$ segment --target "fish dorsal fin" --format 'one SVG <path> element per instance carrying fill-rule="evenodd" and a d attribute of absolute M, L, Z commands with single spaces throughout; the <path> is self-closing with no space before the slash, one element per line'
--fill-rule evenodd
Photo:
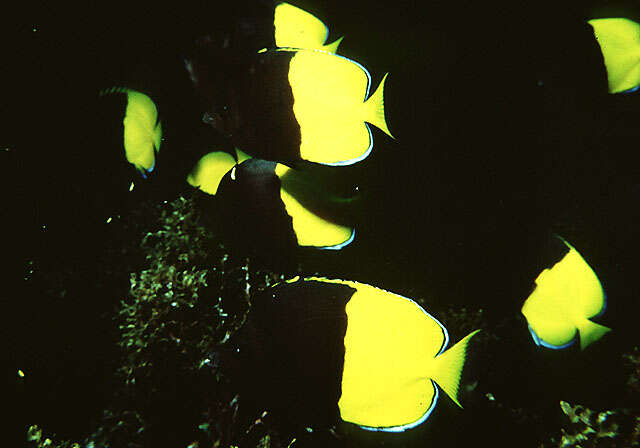
<path fill-rule="evenodd" d="M 331 52 L 335 52 L 342 38 L 337 40 L 331 44 L 324 45 L 328 36 L 329 31 L 326 25 L 312 14 L 288 3 L 278 3 L 275 8 L 274 15 L 275 43 L 277 47 L 305 48 L 310 49 L 320 49 Z"/>
<path fill-rule="evenodd" d="M 589 24 L 593 27 L 596 38 L 601 48 L 607 72 L 610 93 L 618 93 L 636 89 L 640 84 L 640 24 L 625 18 L 604 18 L 590 20 Z"/>

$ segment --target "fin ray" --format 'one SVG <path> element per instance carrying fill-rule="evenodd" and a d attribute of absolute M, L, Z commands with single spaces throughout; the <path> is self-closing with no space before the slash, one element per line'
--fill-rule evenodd
<path fill-rule="evenodd" d="M 469 340 L 481 330 L 475 330 L 443 353 L 435 358 L 434 363 L 434 371 L 431 375 L 432 378 L 457 405 L 462 408 L 458 400 L 458 392 L 461 375 L 465 360 L 467 347 Z"/>

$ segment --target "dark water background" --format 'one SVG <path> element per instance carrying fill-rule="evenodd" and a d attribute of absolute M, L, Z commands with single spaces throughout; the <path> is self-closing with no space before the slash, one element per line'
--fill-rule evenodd
<path fill-rule="evenodd" d="M 331 28 L 330 40 L 345 35 L 339 53 L 368 67 L 375 87 L 385 72 L 390 72 L 385 99 L 393 141 L 374 128 L 375 149 L 367 160 L 335 173 L 340 182 L 357 184 L 365 199 L 365 212 L 358 223 L 356 241 L 340 252 L 304 252 L 301 256 L 303 272 L 363 281 L 411 297 L 425 298 L 436 310 L 452 306 L 484 309 L 489 322 L 508 326 L 494 355 L 514 358 L 508 369 L 487 382 L 501 391 L 505 400 L 526 407 L 548 394 L 606 409 L 618 406 L 623 382 L 615 361 L 623 351 L 637 343 L 638 289 L 638 223 L 640 192 L 637 148 L 639 135 L 640 95 L 608 95 L 603 58 L 586 19 L 620 13 L 638 21 L 640 10 L 630 3 L 542 2 L 423 2 L 305 1 L 294 3 L 322 18 Z M 199 138 L 202 107 L 190 84 L 182 59 L 198 37 L 236 24 L 260 9 L 250 2 L 211 2 L 195 7 L 178 4 L 84 6 L 83 10 L 62 6 L 31 6 L 10 22 L 4 42 L 0 148 L 3 201 L 3 243 L 5 286 L 3 329 L 10 360 L 21 356 L 49 373 L 52 381 L 64 382 L 68 369 L 82 369 L 81 360 L 100 344 L 101 330 L 91 318 L 107 310 L 100 307 L 100 256 L 127 236 L 108 232 L 102 224 L 115 208 L 125 213 L 141 199 L 170 200 L 188 189 L 182 179 L 203 150 Z M 554 231 L 567 239 L 586 257 L 606 288 L 610 306 L 603 322 L 615 330 L 582 358 L 574 354 L 547 354 L 560 364 L 558 371 L 534 351 L 519 311 L 544 260 L 547 241 Z M 112 136 L 91 132 L 96 121 L 90 105 L 98 89 L 122 84 L 148 92 L 158 105 L 166 133 L 155 176 L 125 205 L 112 191 L 129 185 L 118 177 L 119 168 L 97 150 Z M 22 282 L 35 258 L 41 270 L 67 269 L 77 280 L 73 297 L 87 296 L 61 317 L 53 303 L 39 305 Z M 45 399 L 44 409 L 22 410 L 37 416 L 56 407 Z M 91 407 L 97 400 L 89 395 L 73 405 Z M 127 274 L 113 273 L 126 294 Z M 93 394 L 99 397 L 102 389 L 93 383 Z M 72 434 L 73 423 L 62 424 Z M 517 334 L 518 343 L 508 343 Z"/>

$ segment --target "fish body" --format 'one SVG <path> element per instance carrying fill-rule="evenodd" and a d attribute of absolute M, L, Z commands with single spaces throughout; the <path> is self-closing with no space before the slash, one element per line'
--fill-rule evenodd
<path fill-rule="evenodd" d="M 593 28 L 597 40 L 602 52 L 606 69 L 610 93 L 625 93 L 637 90 L 640 86 L 640 24 L 625 18 L 602 18 L 600 19 L 593 19 L 588 22 Z"/>
<path fill-rule="evenodd" d="M 590 319 L 603 314 L 606 308 L 606 299 L 605 292 L 596 274 L 576 249 L 563 239 L 565 250 L 560 260 L 552 266 L 543 270 L 535 280 L 536 287 L 522 307 L 522 313 L 526 318 L 535 344 L 554 349 L 561 349 L 572 346 L 579 334 L 581 350 L 604 336 L 610 329 L 594 322 Z"/>
<path fill-rule="evenodd" d="M 257 241 L 252 246 L 262 247 L 258 240 L 284 243 L 283 247 L 291 246 L 292 241 L 295 245 L 325 249 L 340 249 L 352 242 L 355 236 L 355 228 L 342 222 L 331 214 L 341 208 L 347 207 L 352 200 L 332 197 L 319 189 L 303 174 L 284 165 L 274 162 L 251 158 L 237 149 L 237 159 L 225 152 L 219 151 L 207 154 L 198 163 L 187 179 L 191 185 L 209 194 L 218 196 L 220 201 L 234 211 L 233 216 L 234 232 L 245 239 Z"/>
<path fill-rule="evenodd" d="M 126 104 L 124 108 L 124 115 L 122 121 L 123 144 L 124 152 L 127 161 L 134 166 L 143 177 L 154 170 L 156 161 L 156 154 L 160 148 L 162 137 L 162 127 L 158 117 L 158 113 L 155 103 L 145 94 L 128 88 L 114 87 L 101 92 L 101 96 L 110 95 L 123 95 L 126 99 Z"/>
<path fill-rule="evenodd" d="M 419 425 L 428 419 L 435 408 L 439 393 L 438 386 L 459 406 L 458 389 L 468 343 L 475 331 L 446 351 L 449 337 L 444 326 L 412 300 L 372 286 L 352 281 L 310 278 L 296 279 L 274 286 L 252 300 L 254 308 L 250 317 L 251 325 L 257 328 L 259 340 L 266 337 L 258 350 L 272 368 L 267 369 L 267 377 L 276 383 L 271 390 L 279 403 L 296 415 L 321 412 L 326 420 L 337 417 L 371 431 L 401 432 Z M 312 407 L 310 411 L 300 410 L 306 406 Z"/>
<path fill-rule="evenodd" d="M 309 12 L 285 2 L 280 2 L 275 5 L 273 21 L 275 46 L 280 47 L 311 49 L 317 49 L 332 53 L 336 52 L 342 37 L 329 44 L 325 44 L 329 33 L 328 27 L 320 20 Z"/>
<path fill-rule="evenodd" d="M 189 68 L 196 86 L 208 86 L 200 90 L 212 101 L 207 120 L 215 129 L 228 136 L 235 146 L 258 158 L 283 162 L 304 160 L 327 165 L 350 165 L 366 158 L 372 150 L 373 138 L 369 122 L 390 135 L 384 111 L 384 89 L 386 74 L 375 92 L 369 96 L 370 76 L 367 70 L 355 61 L 323 51 L 282 48 L 256 54 L 251 64 L 236 76 L 222 78 L 219 72 L 215 78 L 208 79 L 206 66 L 191 64 Z"/>

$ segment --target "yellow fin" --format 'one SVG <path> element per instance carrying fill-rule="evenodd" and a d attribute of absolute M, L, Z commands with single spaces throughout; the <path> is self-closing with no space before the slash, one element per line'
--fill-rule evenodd
<path fill-rule="evenodd" d="M 384 87 L 388 74 L 386 73 L 375 92 L 369 97 L 365 103 L 365 115 L 364 120 L 374 125 L 391 137 L 394 138 L 389 130 L 386 122 L 384 106 Z"/>
<path fill-rule="evenodd" d="M 578 329 L 580 336 L 580 342 L 581 350 L 583 350 L 591 344 L 599 339 L 611 330 L 611 329 L 607 327 L 593 322 L 587 319 L 585 319 L 578 323 Z"/>
<path fill-rule="evenodd" d="M 640 84 L 640 24 L 625 18 L 590 19 L 589 24 L 593 27 L 596 38 L 601 48 L 607 72 L 610 93 L 617 93 L 637 88 Z"/>
<path fill-rule="evenodd" d="M 277 47 L 303 48 L 310 49 L 325 49 L 324 44 L 328 35 L 328 29 L 324 23 L 310 13 L 288 3 L 280 3 L 275 8 L 274 14 L 275 42 Z M 335 42 L 327 46 L 335 45 L 336 50 L 337 45 Z"/>
<path fill-rule="evenodd" d="M 238 165 L 239 164 L 251 158 L 251 156 L 245 153 L 239 149 L 235 147 L 235 151 L 237 156 Z"/>
<path fill-rule="evenodd" d="M 430 376 L 458 406 L 462 407 L 458 400 L 458 392 L 461 375 L 465 360 L 467 347 L 469 340 L 481 330 L 475 330 L 449 349 L 435 358 L 433 365 L 433 372 Z"/>
<path fill-rule="evenodd" d="M 161 122 L 158 122 L 154 133 L 154 140 L 155 152 L 159 152 L 160 147 L 162 139 L 162 129 Z"/>
<path fill-rule="evenodd" d="M 335 41 L 329 44 L 323 45 L 320 49 L 329 53 L 337 53 L 338 48 L 340 44 L 344 37 L 345 36 L 342 36 Z"/>

